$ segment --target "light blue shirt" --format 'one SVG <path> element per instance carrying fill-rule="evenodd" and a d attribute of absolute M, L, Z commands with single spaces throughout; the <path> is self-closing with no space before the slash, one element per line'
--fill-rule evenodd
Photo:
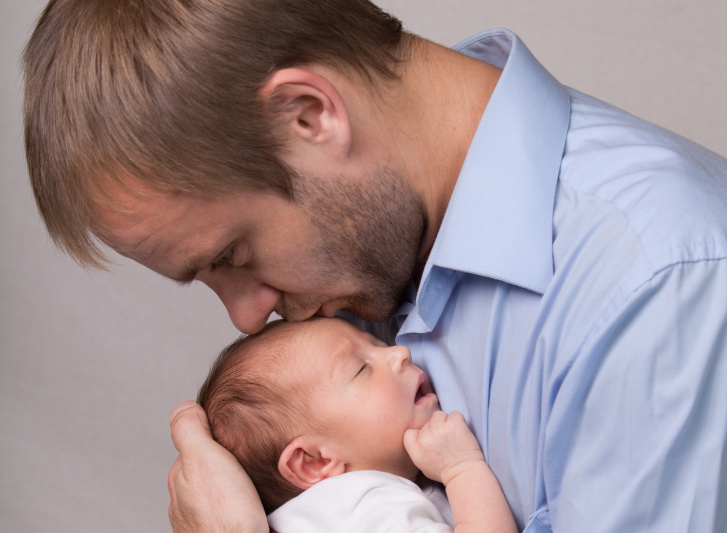
<path fill-rule="evenodd" d="M 536 61 L 521 41 L 508 30 L 493 30 L 464 41 L 457 49 L 504 69 L 473 140 L 413 303 L 405 303 L 400 310 L 397 342 L 411 347 L 414 362 L 429 372 L 444 411 L 463 411 L 504 491 L 520 529 L 530 532 L 591 533 L 665 532 L 726 533 L 727 522 L 727 160 L 684 139 L 561 85 Z"/>

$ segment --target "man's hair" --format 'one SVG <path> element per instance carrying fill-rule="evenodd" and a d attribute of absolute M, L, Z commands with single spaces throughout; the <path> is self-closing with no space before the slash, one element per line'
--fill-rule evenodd
<path fill-rule="evenodd" d="M 242 337 L 222 351 L 214 363 L 206 380 L 199 391 L 197 401 L 206 411 L 213 437 L 236 457 L 253 482 L 268 514 L 303 491 L 287 481 L 278 471 L 278 460 L 283 450 L 292 439 L 314 426 L 311 416 L 306 391 L 295 381 L 296 367 L 290 354 L 299 347 L 294 341 L 306 324 L 276 321 L 269 323 L 257 334 Z"/>
<path fill-rule="evenodd" d="M 95 238 L 100 228 L 92 205 L 107 198 L 103 186 L 125 172 L 161 189 L 212 195 L 240 189 L 268 189 L 292 199 L 291 170 L 279 159 L 283 145 L 272 134 L 272 114 L 259 101 L 259 90 L 277 69 L 314 63 L 326 64 L 369 81 L 395 79 L 395 66 L 408 53 L 401 22 L 366 0 L 51 0 L 42 14 L 24 52 L 25 94 L 24 110 L 26 159 L 37 204 L 53 242 L 85 267 L 102 267 L 107 261 Z"/>

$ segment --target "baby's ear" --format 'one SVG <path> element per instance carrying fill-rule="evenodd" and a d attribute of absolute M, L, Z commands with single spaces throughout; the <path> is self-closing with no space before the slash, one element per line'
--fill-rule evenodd
<path fill-rule="evenodd" d="M 333 454 L 325 450 L 319 439 L 305 436 L 298 436 L 290 443 L 286 447 L 281 454 L 278 465 L 278 469 L 283 477 L 295 486 L 305 490 L 321 480 L 345 473 L 345 463 Z"/>

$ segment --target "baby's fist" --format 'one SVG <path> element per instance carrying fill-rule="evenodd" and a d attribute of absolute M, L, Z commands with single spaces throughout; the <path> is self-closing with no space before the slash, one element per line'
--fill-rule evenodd
<path fill-rule="evenodd" d="M 468 464 L 475 462 L 484 462 L 484 457 L 475 437 L 466 425 L 463 415 L 456 411 L 448 414 L 438 410 L 432 417 L 420 430 L 412 429 L 407 430 L 404 435 L 404 445 L 415 465 L 429 478 L 447 485 L 453 478 L 466 469 Z"/>

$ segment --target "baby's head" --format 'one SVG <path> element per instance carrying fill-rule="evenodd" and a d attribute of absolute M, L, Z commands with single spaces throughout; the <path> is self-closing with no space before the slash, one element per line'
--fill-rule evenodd
<path fill-rule="evenodd" d="M 300 333 L 292 323 L 279 321 L 270 323 L 257 335 L 243 336 L 223 350 L 216 360 L 199 392 L 197 401 L 206 411 L 214 438 L 236 457 L 253 481 L 268 513 L 302 491 L 284 479 L 277 468 L 278 458 L 291 438 L 302 430 L 302 422 L 310 412 L 306 397 L 293 377 L 295 340 Z"/>
<path fill-rule="evenodd" d="M 214 438 L 232 452 L 253 480 L 268 513 L 319 481 L 345 472 L 357 470 L 380 470 L 413 479 L 417 472 L 403 445 L 403 433 L 410 428 L 421 428 L 439 406 L 423 372 L 411 363 L 408 348 L 400 346 L 388 346 L 343 320 L 320 318 L 301 323 L 277 321 L 269 324 L 258 334 L 241 338 L 221 352 L 199 394 L 198 401 L 207 412 Z"/>

